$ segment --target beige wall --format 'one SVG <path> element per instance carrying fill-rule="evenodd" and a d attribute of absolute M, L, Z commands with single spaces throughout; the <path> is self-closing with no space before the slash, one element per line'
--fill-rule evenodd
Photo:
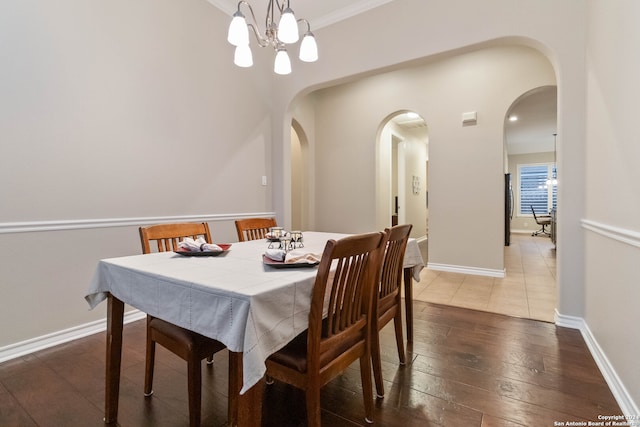
<path fill-rule="evenodd" d="M 640 193 L 640 146 L 635 115 L 640 94 L 640 57 L 630 52 L 637 52 L 640 29 L 637 24 L 640 19 L 640 3 L 632 0 L 608 1 L 589 1 L 589 41 L 587 45 L 587 94 L 587 114 L 585 147 L 587 174 L 585 183 L 588 190 L 583 225 L 585 229 L 585 318 L 591 330 L 630 394 L 636 402 L 635 411 L 637 415 L 640 401 L 640 371 L 637 364 L 637 356 L 640 351 L 640 337 L 636 325 L 640 324 L 640 311 L 637 306 L 640 299 Z"/>
<path fill-rule="evenodd" d="M 204 0 L 81 1 L 4 1 L 0 20 L 0 177 L 0 321 L 0 347 L 70 328 L 104 317 L 106 304 L 89 313 L 83 296 L 98 259 L 140 252 L 136 227 L 149 218 L 225 215 L 272 211 L 272 186 L 261 187 L 261 175 L 271 175 L 271 125 L 266 82 L 258 78 L 271 71 L 259 69 L 241 70 L 232 65 L 233 48 L 225 42 L 228 17 Z M 237 241 L 232 221 L 213 221 L 212 231 L 217 241 Z M 42 228 L 52 221 L 58 231 L 5 232 L 27 222 Z"/>
<path fill-rule="evenodd" d="M 359 79 L 354 82 L 320 90 L 314 93 L 316 116 L 316 144 L 317 228 L 366 231 L 379 228 L 379 220 L 375 214 L 377 171 L 377 129 L 390 113 L 404 109 L 415 111 L 425 119 L 429 128 L 430 193 L 429 230 L 429 263 L 458 268 L 482 270 L 495 274 L 504 269 L 503 244 L 503 124 L 506 111 L 515 99 L 528 90 L 555 82 L 553 71 L 547 59 L 536 50 L 519 46 L 500 46 L 481 49 L 437 61 Z M 462 112 L 478 111 L 477 126 L 462 126 Z M 419 197 L 412 195 L 409 183 L 406 200 L 424 205 L 424 187 Z M 416 232 L 425 230 L 425 221 L 417 218 Z M 424 186 L 424 166 L 426 155 L 417 161 L 422 165 L 421 180 Z M 410 160 L 411 170 L 415 170 L 415 163 Z M 388 214 L 381 219 L 388 221 Z"/>
<path fill-rule="evenodd" d="M 544 0 L 523 6 L 520 2 L 497 0 L 489 4 L 459 0 L 435 3 L 418 0 L 398 0 L 348 20 L 314 31 L 321 43 L 321 56 L 326 52 L 331 58 L 331 63 L 303 64 L 291 79 L 275 79 L 273 97 L 273 136 L 276 141 L 286 138 L 293 114 L 292 103 L 315 89 L 427 61 L 434 61 L 485 45 L 516 43 L 533 46 L 542 51 L 554 66 L 558 88 L 558 160 L 567 193 L 558 196 L 567 203 L 558 213 L 563 225 L 559 230 L 558 240 L 563 243 L 558 250 L 558 276 L 560 284 L 559 309 L 561 313 L 580 316 L 584 313 L 584 242 L 584 234 L 579 223 L 584 211 L 585 69 L 586 3 L 581 0 L 562 1 Z M 280 194 L 274 194 L 274 207 L 284 215 L 285 221 L 289 218 L 287 170 L 276 166 L 274 170 L 274 182 L 286 189 Z M 273 148 L 273 166 L 289 164 L 289 154 L 284 145 L 275 144 Z M 403 22 L 391 31 L 370 31 L 379 28 L 385 28 L 394 22 Z M 465 84 L 454 86 L 462 91 Z M 470 102 L 469 109 L 477 108 Z"/>

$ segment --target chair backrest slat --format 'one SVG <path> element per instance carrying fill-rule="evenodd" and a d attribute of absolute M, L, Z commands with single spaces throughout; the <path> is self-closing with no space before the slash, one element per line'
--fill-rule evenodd
<path fill-rule="evenodd" d="M 379 293 L 379 298 L 382 299 L 390 295 L 394 295 L 400 292 L 400 287 L 403 271 L 404 256 L 410 232 L 412 228 L 411 224 L 393 226 L 391 229 L 385 229 L 388 239 L 383 261 Z"/>
<path fill-rule="evenodd" d="M 157 252 L 174 251 L 178 249 L 178 245 L 183 239 L 187 237 L 195 239 L 202 236 L 208 243 L 212 243 L 212 240 L 208 223 L 179 223 L 161 224 L 144 227 L 140 227 L 139 230 L 142 248 L 145 254 L 151 252 L 151 242 L 156 241 Z"/>
<path fill-rule="evenodd" d="M 235 221 L 236 228 L 239 241 L 257 240 L 266 238 L 266 235 L 271 227 L 276 227 L 277 225 L 275 218 L 248 218 Z"/>
<path fill-rule="evenodd" d="M 365 336 L 372 311 L 372 306 L 380 273 L 385 237 L 384 233 L 367 233 L 327 242 L 317 273 L 313 291 L 309 319 L 308 349 L 310 360 L 316 357 L 311 355 L 314 351 L 322 352 L 323 342 L 335 342 L 342 336 Z M 327 313 L 324 321 L 322 313 Z M 334 272 L 330 272 L 333 264 Z"/>

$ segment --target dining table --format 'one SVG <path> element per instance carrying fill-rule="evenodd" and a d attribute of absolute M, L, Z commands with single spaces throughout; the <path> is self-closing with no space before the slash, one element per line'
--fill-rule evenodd
<path fill-rule="evenodd" d="M 228 424 L 232 426 L 257 426 L 261 424 L 262 400 L 262 379 L 266 371 L 265 360 L 307 329 L 311 295 L 317 269 L 314 264 L 298 264 L 274 263 L 263 255 L 273 243 L 263 239 L 234 243 L 216 256 L 188 256 L 175 252 L 160 252 L 99 260 L 85 297 L 91 309 L 107 300 L 107 352 L 105 386 L 105 423 L 117 422 L 121 364 L 123 323 L 125 304 L 153 316 L 219 341 L 229 349 L 229 387 Z M 412 340 L 412 289 L 412 280 L 418 281 L 424 263 L 416 240 L 411 237 L 407 245 L 404 262 L 404 285 L 408 340 Z M 350 234 L 321 232 L 304 232 L 302 240 L 292 251 L 298 254 L 313 254 L 320 257 L 328 240 L 344 238 Z"/>

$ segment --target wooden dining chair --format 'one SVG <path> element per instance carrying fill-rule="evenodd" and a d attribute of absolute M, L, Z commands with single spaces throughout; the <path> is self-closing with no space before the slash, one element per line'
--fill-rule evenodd
<path fill-rule="evenodd" d="M 398 225 L 385 229 L 387 244 L 384 254 L 378 290 L 376 313 L 374 320 L 375 325 L 372 331 L 372 356 L 373 368 L 377 397 L 384 397 L 384 392 L 381 363 L 379 331 L 392 320 L 394 321 L 395 335 L 400 364 L 404 365 L 406 361 L 402 327 L 402 309 L 401 286 L 403 274 L 404 254 L 412 227 L 411 223 L 404 225 Z"/>
<path fill-rule="evenodd" d="M 217 341 L 158 318 L 147 315 L 146 361 L 145 366 L 145 381 L 144 392 L 145 396 L 150 396 L 154 393 L 152 389 L 155 357 L 155 343 L 160 344 L 187 362 L 188 391 L 189 413 L 190 427 L 199 427 L 201 420 L 201 361 L 206 358 L 209 365 L 213 362 L 213 354 L 225 348 L 223 344 Z M 208 243 L 212 243 L 210 231 L 207 223 L 175 223 L 173 224 L 162 224 L 139 228 L 142 249 L 145 254 L 152 252 L 152 242 L 156 243 L 153 248 L 160 252 L 176 250 L 180 241 L 187 237 L 195 239 L 202 236 Z"/>
<path fill-rule="evenodd" d="M 320 388 L 341 373 L 355 361 L 359 359 L 365 410 L 365 421 L 371 424 L 373 417 L 373 389 L 371 377 L 370 341 L 375 288 L 379 275 L 385 238 L 384 233 L 370 233 L 346 237 L 339 240 L 329 240 L 326 245 L 319 266 L 312 293 L 308 329 L 266 360 L 267 376 L 304 390 L 306 395 L 307 423 L 308 427 L 319 427 L 321 423 Z M 332 273 L 332 263 L 336 269 Z"/>
<path fill-rule="evenodd" d="M 235 223 L 239 242 L 246 241 L 264 239 L 269 231 L 270 227 L 276 227 L 277 225 L 275 218 L 247 218 L 234 221 Z"/>

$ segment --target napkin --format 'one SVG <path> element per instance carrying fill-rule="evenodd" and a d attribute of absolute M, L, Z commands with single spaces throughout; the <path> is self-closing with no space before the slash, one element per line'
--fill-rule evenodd
<path fill-rule="evenodd" d="M 316 254 L 311 253 L 307 253 L 300 251 L 292 251 L 288 253 L 281 249 L 267 249 L 264 255 L 273 260 L 286 263 L 305 263 L 314 264 L 320 262 L 320 256 Z"/>
<path fill-rule="evenodd" d="M 287 263 L 307 263 L 314 264 L 320 262 L 321 256 L 317 254 L 301 252 L 302 251 L 292 251 L 286 254 L 284 262 Z"/>
<path fill-rule="evenodd" d="M 285 261 L 286 254 L 284 250 L 276 249 L 267 249 L 265 253 L 265 256 L 275 261 L 281 261 L 279 262 Z"/>
<path fill-rule="evenodd" d="M 207 243 L 203 237 L 199 237 L 199 238 L 195 240 L 191 238 L 186 238 L 180 242 L 179 241 L 178 247 L 182 249 L 192 252 L 217 252 L 222 251 L 221 247 L 215 244 Z"/>

